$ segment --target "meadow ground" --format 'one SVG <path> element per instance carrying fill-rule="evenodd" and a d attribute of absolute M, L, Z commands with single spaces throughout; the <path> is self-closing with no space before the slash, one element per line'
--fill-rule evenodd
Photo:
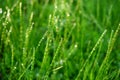
<path fill-rule="evenodd" d="M 119 80 L 120 78 L 120 8 L 120 0 L 3 0 L 5 1 L 0 0 L 0 80 Z"/>

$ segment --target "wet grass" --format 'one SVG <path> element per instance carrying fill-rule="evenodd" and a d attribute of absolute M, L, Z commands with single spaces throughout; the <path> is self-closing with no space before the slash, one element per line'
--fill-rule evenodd
<path fill-rule="evenodd" d="M 119 6 L 120 0 L 113 1 L 107 0 L 93 0 L 89 1 L 85 0 L 34 0 L 26 1 L 20 0 L 16 1 L 16 0 L 11 1 L 7 0 L 5 1 L 0 1 L 1 5 L 0 6 L 0 79 L 3 80 L 119 80 L 120 78 L 120 34 L 120 14 L 119 16 L 120 10 L 119 11 L 120 4 Z"/>

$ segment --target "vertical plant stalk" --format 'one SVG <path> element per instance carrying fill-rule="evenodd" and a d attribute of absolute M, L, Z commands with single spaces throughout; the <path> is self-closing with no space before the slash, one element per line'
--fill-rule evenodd
<path fill-rule="evenodd" d="M 14 57 L 14 51 L 13 46 L 10 40 L 10 35 L 12 31 L 12 26 L 11 26 L 9 31 L 8 32 L 6 40 L 6 44 L 9 44 L 11 48 L 11 54 L 12 52 L 11 56 L 12 54 L 11 59 L 11 67 L 13 67 Z"/>
<path fill-rule="evenodd" d="M 32 60 L 31 71 L 34 69 L 35 57 L 35 48 L 33 48 L 33 53 Z"/>
<path fill-rule="evenodd" d="M 13 44 L 10 44 L 11 50 L 11 54 L 12 52 L 11 57 L 11 70 L 9 78 L 9 80 L 12 80 L 13 72 L 15 71 L 16 67 L 14 67 L 14 57 L 15 53 L 14 52 L 14 48 Z"/>
<path fill-rule="evenodd" d="M 5 18 L 4 16 L 5 20 L 3 23 L 3 26 L 1 38 L 1 42 L 4 46 L 4 47 L 8 44 L 7 41 L 8 40 L 6 36 L 8 35 L 8 33 L 7 26 L 10 21 L 11 21 L 10 16 L 10 9 L 7 8 L 7 13 L 5 13 Z"/>
<path fill-rule="evenodd" d="M 63 39 L 61 39 L 59 43 L 58 47 L 55 53 L 54 52 L 54 56 L 50 65 L 49 69 L 47 71 L 45 78 L 48 79 L 48 76 L 51 70 L 54 65 L 55 61 L 57 57 L 61 46 L 63 41 Z"/>
<path fill-rule="evenodd" d="M 85 67 L 86 65 L 89 61 L 89 60 L 96 49 L 98 45 L 99 45 L 102 40 L 103 37 L 107 31 L 106 29 L 102 34 L 93 48 L 89 55 L 87 59 L 83 65 L 83 66 L 80 70 L 75 80 L 79 80 L 79 78 L 81 74 L 81 73 Z"/>
<path fill-rule="evenodd" d="M 10 44 L 10 35 L 12 31 L 12 27 L 11 25 L 9 32 L 6 28 L 6 35 L 5 44 L 6 46 Z"/>
<path fill-rule="evenodd" d="M 25 66 L 27 54 L 28 50 L 29 38 L 30 34 L 32 30 L 33 26 L 34 23 L 32 23 L 33 15 L 33 11 L 30 16 L 29 22 L 29 26 L 26 31 L 24 44 L 23 53 L 23 62 Z"/>
<path fill-rule="evenodd" d="M 21 49 L 22 49 L 23 43 L 23 23 L 22 19 L 23 21 L 22 16 L 22 2 L 20 2 L 19 7 L 19 11 L 20 15 L 19 13 L 20 17 L 20 40 L 19 38 L 20 42 L 20 46 L 19 44 L 20 48 Z"/>
<path fill-rule="evenodd" d="M 11 70 L 13 68 L 14 58 L 14 48 L 12 44 L 11 46 L 11 50 L 12 54 L 11 59 Z"/>
<path fill-rule="evenodd" d="M 45 77 L 45 75 L 43 75 L 43 71 L 44 73 L 46 66 L 47 68 L 46 64 L 47 66 L 46 62 L 47 62 L 49 52 L 47 51 L 49 51 L 49 47 L 51 42 L 51 36 L 50 38 L 51 35 L 52 34 L 48 35 L 47 40 L 47 41 L 44 54 L 43 59 L 41 64 L 40 73 L 40 79 L 44 79 Z"/>

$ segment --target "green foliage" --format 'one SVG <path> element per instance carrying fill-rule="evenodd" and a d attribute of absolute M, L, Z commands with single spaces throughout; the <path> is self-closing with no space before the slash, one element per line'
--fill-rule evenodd
<path fill-rule="evenodd" d="M 120 4 L 120 0 L 89 0 L 91 1 L 85 0 L 25 0 L 14 0 L 12 1 L 8 0 L 0 1 L 1 5 L 0 6 L 2 13 L 0 13 L 0 79 L 3 80 L 119 80 L 120 78 L 120 34 L 119 36 L 120 30 L 120 14 L 119 16 L 120 10 L 119 11 Z"/>

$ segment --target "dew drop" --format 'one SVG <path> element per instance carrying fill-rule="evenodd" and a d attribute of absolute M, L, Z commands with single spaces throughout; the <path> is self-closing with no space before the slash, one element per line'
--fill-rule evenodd
<path fill-rule="evenodd" d="M 77 44 L 73 47 L 77 48 L 79 46 Z"/>
<path fill-rule="evenodd" d="M 2 12 L 2 8 L 0 8 L 0 15 Z"/>
<path fill-rule="evenodd" d="M 16 67 L 13 68 L 16 69 Z"/>

